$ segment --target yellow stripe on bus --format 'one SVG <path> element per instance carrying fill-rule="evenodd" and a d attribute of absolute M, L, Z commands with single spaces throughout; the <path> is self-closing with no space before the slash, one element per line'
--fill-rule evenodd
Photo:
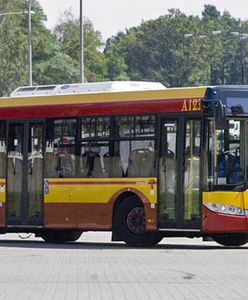
<path fill-rule="evenodd" d="M 226 205 L 232 205 L 238 207 L 245 208 L 243 209 L 248 209 L 248 203 L 246 203 L 243 193 L 239 192 L 225 191 L 218 191 L 214 192 L 203 192 L 203 204 L 206 203 L 216 203 Z"/>
<path fill-rule="evenodd" d="M 44 198 L 45 203 L 107 203 L 119 192 L 132 191 L 136 191 L 140 193 L 147 198 L 150 203 L 157 203 L 157 192 L 156 179 L 154 178 L 103 178 L 65 179 L 54 179 L 45 179 L 46 183 L 46 189 L 45 193 Z"/>
<path fill-rule="evenodd" d="M 6 180 L 2 178 L 0 178 L 0 203 L 5 203 L 6 201 Z"/>

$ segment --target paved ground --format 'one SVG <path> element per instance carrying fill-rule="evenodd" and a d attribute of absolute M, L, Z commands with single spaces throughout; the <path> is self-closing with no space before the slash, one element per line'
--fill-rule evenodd
<path fill-rule="evenodd" d="M 132 249 L 121 243 L 110 243 L 110 233 L 86 233 L 75 243 L 60 245 L 49 245 L 38 239 L 31 238 L 27 240 L 22 240 L 15 234 L 0 236 L 0 284 L 1 288 L 0 299 L 30 300 L 45 299 L 78 299 L 83 300 L 139 299 L 143 300 L 170 299 L 248 299 L 248 245 L 238 248 L 226 248 L 219 246 L 213 242 L 203 242 L 199 239 L 165 239 L 154 249 Z"/>

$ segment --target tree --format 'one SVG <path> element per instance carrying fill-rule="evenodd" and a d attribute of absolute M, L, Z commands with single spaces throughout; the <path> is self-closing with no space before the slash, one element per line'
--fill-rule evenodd
<path fill-rule="evenodd" d="M 222 14 L 213 5 L 205 5 L 201 17 L 187 16 L 177 9 L 170 9 L 168 14 L 157 19 L 144 22 L 139 26 L 131 28 L 124 33 L 119 33 L 107 41 L 106 47 L 104 53 L 113 55 L 119 59 L 126 66 L 128 77 L 132 80 L 144 80 L 159 81 L 163 83 L 168 87 L 181 86 L 220 84 L 236 84 L 241 83 L 241 70 L 244 70 L 244 79 L 248 81 L 248 76 L 246 68 L 248 60 L 248 40 L 239 41 L 241 36 L 235 38 L 229 33 L 234 32 L 248 32 L 247 22 L 242 22 L 232 17 L 230 13 L 226 11 Z"/>
<path fill-rule="evenodd" d="M 23 85 L 26 83 L 25 79 L 27 76 L 27 70 L 26 66 L 27 58 L 27 52 L 26 37 L 23 31 L 21 26 L 25 15 L 10 15 L 2 17 L 2 21 L 0 24 L 0 60 L 1 64 L 0 71 L 0 97 L 7 94 L 14 89 L 19 85 Z M 1 7 L 2 11 L 22 11 L 23 7 L 19 1 L 1 1 Z"/>
<path fill-rule="evenodd" d="M 120 80 L 136 80 L 159 81 L 164 83 L 167 87 L 218 84 L 239 84 L 243 82 L 248 83 L 248 39 L 242 39 L 240 33 L 248 33 L 248 21 L 243 21 L 236 19 L 227 11 L 221 13 L 212 5 L 205 5 L 201 17 L 193 16 L 187 16 L 178 9 L 169 9 L 168 14 L 157 19 L 144 22 L 140 25 L 119 33 L 107 40 L 106 46 L 102 40 L 100 32 L 95 30 L 93 24 L 87 19 L 84 23 L 84 51 L 85 77 L 87 81 Z M 71 83 L 79 81 L 79 34 L 79 22 L 70 12 L 66 12 L 56 27 L 53 33 L 45 27 L 44 22 L 46 18 L 38 0 L 34 0 L 32 6 L 35 13 L 32 17 L 33 81 L 35 85 L 48 84 Z M 18 86 L 28 85 L 28 50 L 27 46 L 28 22 L 26 13 L 19 15 L 9 15 L 0 19 L 0 95 L 6 95 Z M 0 0 L 0 11 L 27 11 L 27 0 Z"/>
<path fill-rule="evenodd" d="M 72 83 L 78 81 L 78 71 L 77 66 L 73 60 L 67 54 L 63 52 L 57 39 L 55 35 L 50 32 L 44 25 L 44 22 L 46 18 L 38 2 L 34 3 L 35 14 L 32 20 L 33 51 L 33 76 L 34 84 L 44 85 L 45 84 L 55 84 Z"/>
<path fill-rule="evenodd" d="M 78 75 L 77 67 L 72 59 L 67 55 L 61 52 L 60 45 L 55 36 L 45 27 L 44 23 L 46 17 L 38 1 L 33 1 L 32 6 L 32 10 L 36 12 L 32 17 L 32 42 L 33 64 L 33 81 L 34 85 L 74 82 L 77 81 Z M 0 60 L 1 64 L 0 73 L 0 95 L 7 95 L 18 86 L 28 85 L 28 45 L 27 41 L 28 29 L 28 24 L 27 13 L 17 15 L 8 15 L 3 18 L 0 24 Z M 23 12 L 28 9 L 26 0 L 13 0 L 5 3 L 3 0 L 0 4 L 4 11 L 13 12 Z"/>
<path fill-rule="evenodd" d="M 151 21 L 143 22 L 140 26 L 129 29 L 125 34 L 123 33 L 107 41 L 105 53 L 113 52 L 118 57 L 122 57 L 127 67 L 127 71 L 128 75 L 131 80 L 140 80 L 159 81 L 163 83 L 167 86 L 180 86 L 189 84 L 185 80 L 185 76 L 191 80 L 189 73 L 192 69 L 191 65 L 183 63 L 186 58 L 196 61 L 195 55 L 188 51 L 187 43 L 183 39 L 187 29 L 197 31 L 199 20 L 197 17 L 191 17 L 189 18 L 178 10 L 170 10 L 168 15 Z"/>
<path fill-rule="evenodd" d="M 95 31 L 93 25 L 89 20 L 85 20 L 84 25 L 84 47 L 85 77 L 87 81 L 101 81 L 107 79 L 107 65 L 106 60 L 101 50 L 104 44 L 102 40 L 101 35 L 99 31 Z M 54 32 L 59 42 L 60 47 L 63 53 L 70 57 L 79 70 L 80 38 L 79 40 L 80 33 L 80 29 L 79 20 L 74 18 L 74 16 L 68 11 L 64 13 L 64 18 L 60 22 L 55 28 Z"/>
<path fill-rule="evenodd" d="M 203 18 L 215 20 L 219 19 L 221 17 L 221 13 L 219 12 L 215 6 L 207 4 L 208 5 L 204 5 L 204 9 L 202 13 Z"/>

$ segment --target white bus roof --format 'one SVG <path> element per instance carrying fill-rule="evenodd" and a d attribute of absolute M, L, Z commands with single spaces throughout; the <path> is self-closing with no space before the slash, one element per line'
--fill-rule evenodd
<path fill-rule="evenodd" d="M 74 94 L 98 92 L 111 92 L 132 91 L 155 90 L 161 90 L 167 88 L 163 84 L 156 82 L 129 81 L 115 81 L 111 82 L 97 82 L 87 83 L 73 84 L 53 85 L 33 86 L 29 86 L 19 87 L 10 94 L 11 97 L 23 96 L 40 95 L 45 95 L 68 94 Z"/>

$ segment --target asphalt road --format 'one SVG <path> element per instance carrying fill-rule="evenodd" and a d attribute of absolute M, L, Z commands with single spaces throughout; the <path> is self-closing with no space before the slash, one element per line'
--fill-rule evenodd
<path fill-rule="evenodd" d="M 45 243 L 40 239 L 32 236 L 23 241 L 17 234 L 9 234 L 0 236 L 0 284 L 1 288 L 0 299 L 30 300 L 45 299 L 81 299 L 89 299 L 93 300 L 102 299 L 110 300 L 115 299 L 139 299 L 143 300 L 170 299 L 248 299 L 248 244 L 238 248 L 227 248 L 220 246 L 213 242 L 203 242 L 199 239 L 165 239 L 156 247 L 152 249 L 136 249 L 128 247 L 123 243 L 110 243 L 110 233 L 84 233 L 78 242 L 59 245 Z M 28 237 L 26 234 L 21 237 Z"/>

